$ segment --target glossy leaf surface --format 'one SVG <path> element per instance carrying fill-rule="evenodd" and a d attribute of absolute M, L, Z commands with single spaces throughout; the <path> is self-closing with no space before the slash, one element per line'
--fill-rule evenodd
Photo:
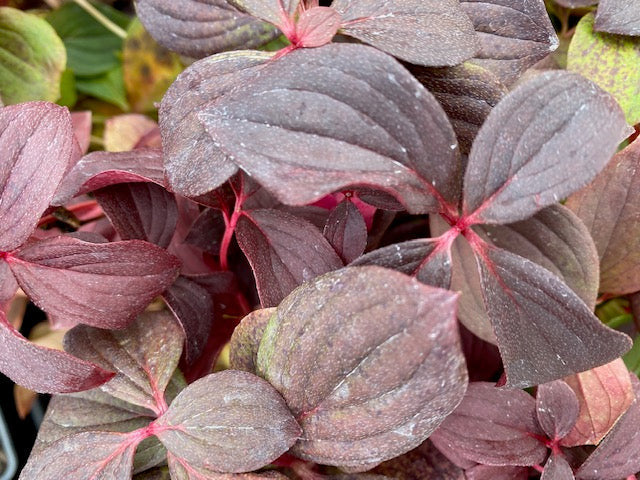
<path fill-rule="evenodd" d="M 481 282 L 489 316 L 495 331 L 507 376 L 507 385 L 521 388 L 551 381 L 610 362 L 624 353 L 632 346 L 630 340 L 626 335 L 605 327 L 578 296 L 557 277 L 547 270 L 531 261 L 502 249 L 489 247 L 476 254 L 481 274 Z"/>
<path fill-rule="evenodd" d="M 391 57 L 364 45 L 332 44 L 314 49 L 298 49 L 266 65 L 252 82 L 208 104 L 199 115 L 213 140 L 232 157 L 233 161 L 285 204 L 298 205 L 311 203 L 334 191 L 356 185 L 365 185 L 382 190 L 395 196 L 414 212 L 451 210 L 459 200 L 460 162 L 455 135 L 445 113 L 432 95 Z"/>
<path fill-rule="evenodd" d="M 248 472 L 265 466 L 287 451 L 300 434 L 300 428 L 280 396 L 266 381 L 246 372 L 229 370 L 209 375 L 191 384 L 176 397 L 166 414 L 158 421 L 159 425 L 174 427 L 163 431 L 157 435 L 170 452 L 196 469 L 202 468 L 223 473 Z"/>
<path fill-rule="evenodd" d="M 558 440 L 564 438 L 571 430 L 574 426 L 578 418 L 579 408 L 578 398 L 570 386 L 560 380 L 540 385 L 537 390 L 536 401 L 536 411 L 538 420 L 540 425 L 548 437 L 553 440 Z"/>
<path fill-rule="evenodd" d="M 640 222 L 636 216 L 640 205 L 640 142 L 636 141 L 615 156 L 600 175 L 589 186 L 570 197 L 567 201 L 567 206 L 573 210 L 586 225 L 594 239 L 600 258 L 600 290 L 607 293 L 620 294 L 631 293 L 640 289 L 640 272 L 637 267 L 640 263 Z"/>
<path fill-rule="evenodd" d="M 561 454 L 557 455 L 551 454 L 545 465 L 541 478 L 541 480 L 574 480 L 573 470 L 567 460 Z"/>
<path fill-rule="evenodd" d="M 282 395 L 303 428 L 303 436 L 293 448 L 295 455 L 325 464 L 362 468 L 397 456 L 418 446 L 459 403 L 466 388 L 467 376 L 455 321 L 455 294 L 424 285 L 402 274 L 377 267 L 349 267 L 325 275 L 294 290 L 280 305 L 268 325 L 258 351 L 258 370 Z"/>
<path fill-rule="evenodd" d="M 274 28 L 238 11 L 226 0 L 187 0 L 177 3 L 171 0 L 136 0 L 136 11 L 138 16 L 146 28 L 160 44 L 169 49 L 191 57 L 200 58 L 219 52 L 245 48 L 250 49 L 265 45 L 279 34 Z"/>
<path fill-rule="evenodd" d="M 478 42 L 471 22 L 459 6 L 458 2 L 451 0 L 377 0 L 365 2 L 354 0 L 335 0 L 331 5 L 342 15 L 343 21 L 342 32 L 410 63 L 431 66 L 447 66 L 456 65 L 472 57 L 478 51 Z"/>
<path fill-rule="evenodd" d="M 613 155 L 619 142 L 626 136 L 626 124 L 623 113 L 612 97 L 589 81 L 578 75 L 566 72 L 550 72 L 541 74 L 512 91 L 493 109 L 479 133 L 473 146 L 465 175 L 463 211 L 477 223 L 509 223 L 527 218 L 546 206 L 553 204 L 590 182 L 604 167 Z M 577 145 L 574 140 L 577 136 L 583 139 Z"/>
<path fill-rule="evenodd" d="M 22 248 L 7 260 L 21 287 L 34 302 L 54 318 L 71 318 L 78 322 L 103 328 L 122 328 L 133 320 L 154 298 L 165 290 L 176 278 L 179 266 L 178 260 L 159 247 L 136 240 L 121 242 L 96 244 L 66 236 L 60 236 L 36 242 Z"/>
<path fill-rule="evenodd" d="M 324 235 L 334 248 L 344 262 L 349 263 L 359 257 L 365 250 L 367 243 L 367 227 L 364 218 L 356 206 L 350 201 L 344 200 L 335 207 L 328 218 L 324 228 Z"/>
<path fill-rule="evenodd" d="M 297 286 L 322 274 L 342 267 L 342 262 L 329 243 L 313 225 L 293 215 L 277 210 L 264 209 L 251 211 L 248 215 L 242 216 L 237 225 L 236 234 L 238 242 L 250 263 L 256 279 L 256 284 L 262 306 L 267 307 L 275 306 Z"/>
<path fill-rule="evenodd" d="M 67 109 L 50 103 L 40 102 L 32 102 L 19 105 L 5 107 L 0 110 L 0 148 L 3 152 L 0 170 L 0 250 L 7 251 L 12 250 L 21 245 L 30 236 L 51 200 L 71 159 L 72 149 L 74 139 L 70 115 Z"/>
<path fill-rule="evenodd" d="M 512 389 L 498 389 L 493 383 L 475 382 L 470 384 L 462 402 L 454 412 L 446 418 L 434 435 L 438 442 L 444 442 L 465 458 L 482 464 L 498 466 L 505 465 L 534 465 L 544 461 L 547 451 L 546 446 L 530 434 L 542 435 L 535 413 L 535 400 L 524 391 Z"/>
<path fill-rule="evenodd" d="M 179 327 L 169 312 L 144 313 L 124 330 L 105 330 L 81 325 L 74 328 L 66 335 L 64 343 L 65 350 L 74 355 L 85 360 L 94 362 L 106 369 L 116 371 L 117 375 L 109 382 L 101 387 L 103 391 L 121 400 L 141 406 L 160 414 L 166 407 L 164 392 L 178 364 L 182 351 L 183 337 Z"/>
<path fill-rule="evenodd" d="M 164 151 L 167 180 L 174 191 L 183 195 L 192 197 L 208 193 L 221 185 L 237 172 L 237 166 L 227 158 L 226 154 L 210 139 L 198 117 L 198 113 L 206 103 L 226 94 L 235 87 L 239 86 L 248 81 L 256 74 L 260 66 L 272 57 L 270 53 L 251 51 L 242 51 L 221 54 L 206 58 L 193 64 L 179 76 L 166 93 L 159 110 L 159 120 Z"/>
<path fill-rule="evenodd" d="M 461 0 L 461 8 L 471 19 L 480 41 L 480 51 L 472 61 L 496 74 L 501 81 L 510 87 L 524 71 L 557 49 L 559 42 L 542 0 Z"/>

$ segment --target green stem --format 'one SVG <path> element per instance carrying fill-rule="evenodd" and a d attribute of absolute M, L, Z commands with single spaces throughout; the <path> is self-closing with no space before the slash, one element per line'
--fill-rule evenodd
<path fill-rule="evenodd" d="M 98 10 L 86 0 L 73 0 L 77 4 L 93 17 L 106 28 L 119 37 L 123 39 L 127 37 L 127 32 L 114 23 L 105 16 Z"/>

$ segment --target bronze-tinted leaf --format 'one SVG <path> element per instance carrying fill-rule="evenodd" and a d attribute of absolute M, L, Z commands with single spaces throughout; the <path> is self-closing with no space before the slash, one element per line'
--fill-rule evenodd
<path fill-rule="evenodd" d="M 240 323 L 235 329 L 230 341 L 229 365 L 233 369 L 246 371 L 252 373 L 256 373 L 256 365 L 258 348 L 269 320 L 276 310 L 276 308 L 266 308 L 257 310 L 244 317 Z"/>
<path fill-rule="evenodd" d="M 68 332 L 64 341 L 65 350 L 74 355 L 85 360 L 94 362 L 104 368 L 117 372 L 115 378 L 99 388 L 112 396 L 143 407 L 160 414 L 166 410 L 165 390 L 178 364 L 182 352 L 183 338 L 180 328 L 170 313 L 165 311 L 142 314 L 124 330 L 106 330 L 80 325 Z"/>
<path fill-rule="evenodd" d="M 512 91 L 492 110 L 474 142 L 465 176 L 463 211 L 476 223 L 508 223 L 524 219 L 545 207 L 553 204 L 590 182 L 601 170 L 614 154 L 618 144 L 626 135 L 627 127 L 623 112 L 613 98 L 590 81 L 576 74 L 560 71 L 542 73 Z"/>
<path fill-rule="evenodd" d="M 248 472 L 265 466 L 287 451 L 300 434 L 300 429 L 281 396 L 265 381 L 249 373 L 231 370 L 209 375 L 191 384 L 178 395 L 164 416 L 157 421 L 158 425 L 168 427 L 157 435 L 170 453 L 194 468 L 224 473 Z"/>
<path fill-rule="evenodd" d="M 0 169 L 0 251 L 9 251 L 18 247 L 30 236 L 51 200 L 71 160 L 74 137 L 70 115 L 67 109 L 50 103 L 42 102 L 32 102 L 1 108 L 0 113 L 0 148 L 2 152 L 2 165 Z"/>
<path fill-rule="evenodd" d="M 548 437 L 552 440 L 559 440 L 565 437 L 571 430 L 574 426 L 578 418 L 579 408 L 578 398 L 569 385 L 561 380 L 557 380 L 552 382 L 540 385 L 537 390 L 536 401 L 536 410 L 538 421 Z"/>
<path fill-rule="evenodd" d="M 461 0 L 462 10 L 471 18 L 480 41 L 480 51 L 472 61 L 496 74 L 508 86 L 514 83 L 524 71 L 555 50 L 559 44 L 554 28 L 550 20 L 543 0 Z"/>
<path fill-rule="evenodd" d="M 599 31 L 604 31 L 610 33 L 625 35 L 640 36 L 640 4 L 633 0 L 600 0 L 597 10 L 595 28 Z"/>
<path fill-rule="evenodd" d="M 349 263 L 359 257 L 365 250 L 367 243 L 367 227 L 364 218 L 352 201 L 345 199 L 334 208 L 327 220 L 324 229 L 324 235 L 334 248 L 344 262 Z"/>
<path fill-rule="evenodd" d="M 163 186 L 164 182 L 162 155 L 161 150 L 147 149 L 142 149 L 129 152 L 93 152 L 83 158 L 66 174 L 55 195 L 52 204 L 57 205 L 62 205 L 75 196 L 120 183 L 145 182 L 153 182 Z"/>
<path fill-rule="evenodd" d="M 306 221 L 282 211 L 267 209 L 251 211 L 241 217 L 237 224 L 236 237 L 240 246 L 250 263 L 256 279 L 256 283 L 262 307 L 276 306 L 297 286 L 322 274 L 343 267 L 342 262 L 329 243 L 313 225 Z"/>
<path fill-rule="evenodd" d="M 59 480 L 65 478 L 77 480 L 106 480 L 130 478 L 132 473 L 134 453 L 140 440 L 126 434 L 110 432 L 86 432 L 60 439 L 38 454 L 31 456 L 27 464 L 20 474 L 20 480 Z"/>
<path fill-rule="evenodd" d="M 335 0 L 331 5 L 343 16 L 342 32 L 410 63 L 429 66 L 452 66 L 470 58 L 478 51 L 478 40 L 471 22 L 456 0 L 375 0 L 366 2 L 355 0 Z"/>
<path fill-rule="evenodd" d="M 288 477 L 274 470 L 258 473 L 221 473 L 212 471 L 207 469 L 195 468 L 185 461 L 169 453 L 167 456 L 169 468 L 171 475 L 171 480 L 265 480 L 269 479 L 274 480 L 288 480 Z"/>
<path fill-rule="evenodd" d="M 507 92 L 506 88 L 493 73 L 477 65 L 468 62 L 458 66 L 449 68 L 431 68 L 408 65 L 410 71 L 437 99 L 447 114 L 455 131 L 461 151 L 465 155 L 469 154 L 474 139 L 491 110 Z"/>
<path fill-rule="evenodd" d="M 284 203 L 292 205 L 308 204 L 332 192 L 356 185 L 373 187 L 395 196 L 413 212 L 454 211 L 459 201 L 461 165 L 455 134 L 444 112 L 434 97 L 394 59 L 370 47 L 351 44 L 337 43 L 314 49 L 298 49 L 266 65 L 252 82 L 208 104 L 199 115 L 213 140 L 232 157 L 235 163 Z"/>
<path fill-rule="evenodd" d="M 580 410 L 576 425 L 562 441 L 563 446 L 575 446 L 589 444 L 598 444 L 634 401 L 634 394 L 628 371 L 623 361 L 619 359 L 608 364 L 572 376 L 565 379 L 578 398 Z"/>
<path fill-rule="evenodd" d="M 211 139 L 198 119 L 198 113 L 206 103 L 226 94 L 232 89 L 250 80 L 257 72 L 260 66 L 273 57 L 270 53 L 253 51 L 243 51 L 221 54 L 206 58 L 193 64 L 181 74 L 168 90 L 160 106 L 159 119 L 164 150 L 167 180 L 174 191 L 183 195 L 193 197 L 210 192 L 225 182 L 236 172 L 237 168 Z"/>
<path fill-rule="evenodd" d="M 200 58 L 216 53 L 229 50 L 257 48 L 278 37 L 279 32 L 271 26 L 238 11 L 227 0 L 182 0 L 178 2 L 171 0 L 137 0 L 135 3 L 138 16 L 146 28 L 161 45 L 169 49 L 191 57 Z"/>
<path fill-rule="evenodd" d="M 511 466 L 500 466 L 478 465 L 465 471 L 465 480 L 527 480 L 529 477 L 527 467 Z"/>
<path fill-rule="evenodd" d="M 534 262 L 502 249 L 488 246 L 479 248 L 474 251 L 480 270 L 482 289 L 490 319 L 496 334 L 498 346 L 505 366 L 508 386 L 522 388 L 548 382 L 610 362 L 628 351 L 631 346 L 630 337 L 604 326 L 586 304 L 560 279 Z"/>
<path fill-rule="evenodd" d="M 293 414 L 298 418 L 304 433 L 292 450 L 296 455 L 319 463 L 359 468 L 387 460 L 417 447 L 459 403 L 466 389 L 467 376 L 455 319 L 456 294 L 424 285 L 400 273 L 378 267 L 350 267 L 322 276 L 297 288 L 280 305 L 268 325 L 258 351 L 258 372 L 281 392 Z"/>
<path fill-rule="evenodd" d="M 137 240 L 109 243 L 92 243 L 68 236 L 59 236 L 31 243 L 12 254 L 7 260 L 19 284 L 33 302 L 55 318 L 70 318 L 77 322 L 104 328 L 121 328 L 129 323 L 175 280 L 180 264 L 176 258 L 157 246 Z"/>
<path fill-rule="evenodd" d="M 600 175 L 587 187 L 568 198 L 566 205 L 578 215 L 588 228 L 595 242 L 600 258 L 600 291 L 618 295 L 640 291 L 640 220 L 637 214 L 640 208 L 640 141 L 635 141 L 614 157 Z"/>
<path fill-rule="evenodd" d="M 478 382 L 469 384 L 467 392 L 462 402 L 454 412 L 446 418 L 433 436 L 440 443 L 445 443 L 465 458 L 487 465 L 499 466 L 508 465 L 523 466 L 540 464 L 545 459 L 547 452 L 546 446 L 532 435 L 544 435 L 537 422 L 535 412 L 535 400 L 524 391 L 513 389 L 500 389 L 490 383 Z"/>

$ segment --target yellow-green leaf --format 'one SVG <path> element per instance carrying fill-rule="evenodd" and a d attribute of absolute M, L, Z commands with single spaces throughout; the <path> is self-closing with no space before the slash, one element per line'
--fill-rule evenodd
<path fill-rule="evenodd" d="M 579 23 L 569 49 L 567 68 L 579 73 L 593 81 L 614 96 L 624 110 L 627 121 L 632 125 L 640 123 L 640 38 L 601 33 L 593 31 L 594 19 L 593 14 L 587 14 Z"/>
<path fill-rule="evenodd" d="M 160 46 L 149 34 L 138 20 L 134 20 L 129 27 L 124 45 L 123 58 L 124 83 L 132 110 L 139 112 L 155 111 L 154 102 L 159 102 L 168 88 L 183 69 L 179 56 Z"/>
<path fill-rule="evenodd" d="M 0 7 L 0 97 L 6 105 L 37 100 L 56 101 L 60 96 L 60 82 L 62 73 L 66 66 L 66 52 L 63 44 L 53 28 L 41 18 L 10 7 Z"/>

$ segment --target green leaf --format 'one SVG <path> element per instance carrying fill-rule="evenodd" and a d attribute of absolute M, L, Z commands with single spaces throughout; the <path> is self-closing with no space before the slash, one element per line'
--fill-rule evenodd
<path fill-rule="evenodd" d="M 122 48 L 123 40 L 107 29 L 83 9 L 73 2 L 69 2 L 47 15 L 46 20 L 51 24 L 62 39 L 67 50 L 69 68 L 73 70 L 77 76 L 95 76 L 107 73 L 121 63 L 118 55 Z M 128 16 L 102 3 L 95 3 L 94 6 L 110 20 L 125 30 L 131 20 Z"/>
<path fill-rule="evenodd" d="M 635 337 L 632 349 L 623 356 L 623 360 L 628 369 L 636 375 L 640 377 L 640 335 Z"/>
<path fill-rule="evenodd" d="M 72 70 L 66 69 L 62 74 L 60 84 L 60 97 L 57 103 L 62 106 L 66 106 L 72 108 L 76 103 L 78 99 L 77 96 L 75 76 Z"/>
<path fill-rule="evenodd" d="M 5 105 L 37 100 L 56 101 L 60 95 L 60 80 L 66 64 L 66 55 L 63 43 L 54 30 L 43 20 L 36 16 L 8 7 L 0 7 L 0 96 Z"/>
<path fill-rule="evenodd" d="M 624 110 L 627 121 L 633 125 L 640 122 L 640 38 L 629 37 L 595 32 L 593 28 L 594 22 L 594 14 L 588 14 L 581 19 L 576 28 L 575 34 L 569 48 L 567 68 L 579 73 L 593 81 L 614 96 Z"/>
<path fill-rule="evenodd" d="M 117 106 L 124 111 L 129 111 L 129 105 L 127 101 L 123 77 L 123 70 L 120 64 L 103 75 L 97 77 L 81 78 L 76 78 L 76 82 L 77 92 L 89 95 Z"/>

